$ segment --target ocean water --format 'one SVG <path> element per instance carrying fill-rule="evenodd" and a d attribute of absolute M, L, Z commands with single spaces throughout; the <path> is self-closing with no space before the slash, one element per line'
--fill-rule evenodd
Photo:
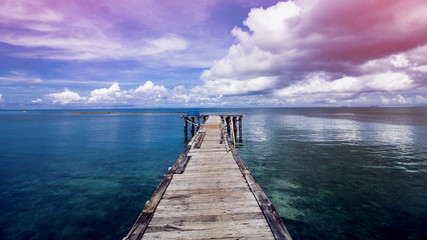
<path fill-rule="evenodd" d="M 238 151 L 248 165 L 263 189 L 275 206 L 294 239 L 427 239 L 427 108 L 302 108 L 298 109 L 198 109 L 204 113 L 236 113 L 248 115 L 243 119 L 243 140 L 237 144 Z M 184 112 L 190 109 L 138 109 L 134 110 L 78 110 L 0 111 L 0 239 L 121 239 L 127 233 L 162 178 L 185 148 L 186 142 L 183 135 L 183 121 L 177 112 Z M 94 114 L 75 115 L 70 112 L 158 112 L 147 114 Z"/>

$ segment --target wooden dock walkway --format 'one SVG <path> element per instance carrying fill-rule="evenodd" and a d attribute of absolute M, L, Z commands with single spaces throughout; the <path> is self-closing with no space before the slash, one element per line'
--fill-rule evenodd
<path fill-rule="evenodd" d="M 223 127 L 221 117 L 213 115 L 209 117 L 203 126 L 192 139 L 184 152 L 163 179 L 128 234 L 124 239 L 292 239 L 271 203 L 255 180 L 253 176 L 232 145 L 231 141 Z"/>

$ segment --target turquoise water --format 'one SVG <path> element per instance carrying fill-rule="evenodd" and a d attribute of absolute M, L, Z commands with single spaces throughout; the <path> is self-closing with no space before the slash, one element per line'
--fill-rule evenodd
<path fill-rule="evenodd" d="M 427 108 L 331 108 L 309 109 L 199 109 L 205 113 L 239 113 L 248 115 L 243 119 L 243 141 L 238 144 L 238 150 L 277 209 L 294 239 L 427 239 Z M 142 109 L 136 110 L 96 110 L 102 112 L 132 111 L 137 112 L 171 112 L 154 114 L 82 115 L 68 114 L 74 110 L 30 111 L 0 111 L 0 239 L 121 239 L 128 231 L 167 170 L 184 150 L 186 143 L 183 136 L 183 122 L 178 113 L 189 109 Z"/>

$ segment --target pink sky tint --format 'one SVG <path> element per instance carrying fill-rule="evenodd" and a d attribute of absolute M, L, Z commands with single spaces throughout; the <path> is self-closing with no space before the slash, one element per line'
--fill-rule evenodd
<path fill-rule="evenodd" d="M 155 1 L 125 0 L 121 1 L 75 0 L 0 0 L 0 80 L 1 108 L 17 102 L 34 106 L 66 105 L 79 104 L 83 106 L 133 104 L 138 105 L 137 96 L 123 97 L 149 82 L 165 90 L 160 99 L 145 92 L 147 101 L 164 102 L 171 106 L 206 104 L 221 106 L 236 103 L 232 98 L 240 94 L 242 101 L 239 105 L 259 99 L 259 104 L 276 106 L 329 104 L 344 105 L 381 105 L 383 99 L 413 99 L 399 103 L 427 104 L 427 30 L 427 2 L 419 0 L 297 0 L 293 1 L 229 0 L 205 1 L 175 0 Z M 92 93 L 100 89 L 109 89 L 120 85 L 117 94 L 88 103 Z M 16 81 L 23 78 L 40 81 Z M 60 100 L 54 102 L 54 96 L 62 96 Z M 80 96 L 72 98 L 68 101 L 68 96 Z"/>
<path fill-rule="evenodd" d="M 203 73 L 202 78 L 208 87 L 213 82 L 223 82 L 228 84 L 217 85 L 215 89 L 226 89 L 229 84 L 234 86 L 266 77 L 275 78 L 275 84 L 255 84 L 260 88 L 247 91 L 241 87 L 240 94 L 262 93 L 276 95 L 286 102 L 303 102 L 308 99 L 310 104 L 334 102 L 352 103 L 355 98 L 373 99 L 375 95 L 404 93 L 413 97 L 419 94 L 424 96 L 427 84 L 427 75 L 423 66 L 427 65 L 425 54 L 427 39 L 427 2 L 418 0 L 410 1 L 365 0 L 359 1 L 343 1 L 333 0 L 313 1 L 303 0 L 294 2 L 281 2 L 269 8 L 252 10 L 244 23 L 250 30 L 238 28 L 232 31 L 238 42 L 230 48 L 228 54 Z M 352 88 L 344 86 L 349 82 L 345 79 L 354 79 Z"/>
<path fill-rule="evenodd" d="M 303 22 L 298 30 L 298 36 L 302 38 L 310 37 L 315 35 L 322 36 L 321 43 L 330 42 L 321 48 L 317 44 L 312 45 L 309 43 L 302 46 L 317 49 L 314 53 L 319 57 L 326 60 L 331 59 L 335 59 L 356 62 L 361 62 L 375 58 L 383 57 L 395 53 L 412 49 L 418 46 L 425 44 L 427 37 L 427 31 L 425 31 L 427 24 L 427 19 L 425 15 L 427 7 L 427 2 L 420 0 L 412 0 L 408 1 L 396 0 L 381 0 L 373 1 L 369 0 L 353 1 L 328 0 L 319 2 L 314 6 L 315 10 L 304 16 Z"/>

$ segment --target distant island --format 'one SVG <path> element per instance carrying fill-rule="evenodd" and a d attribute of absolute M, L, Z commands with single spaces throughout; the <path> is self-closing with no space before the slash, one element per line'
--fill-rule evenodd
<path fill-rule="evenodd" d="M 172 113 L 181 114 L 186 112 L 74 112 L 69 114 L 99 114 L 97 115 L 104 114 L 159 114 Z"/>

